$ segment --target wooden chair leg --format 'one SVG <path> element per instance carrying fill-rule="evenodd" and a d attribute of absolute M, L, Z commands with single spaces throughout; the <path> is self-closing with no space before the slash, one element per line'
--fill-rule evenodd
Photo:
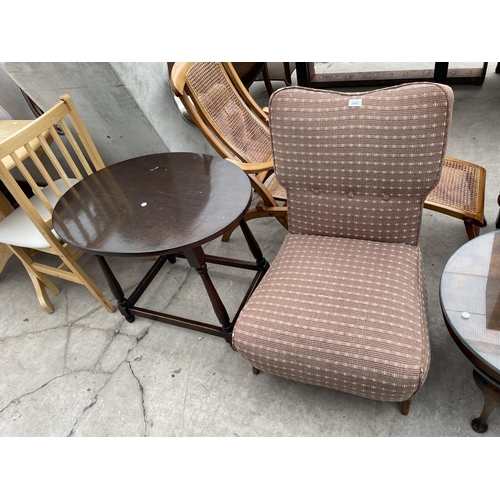
<path fill-rule="evenodd" d="M 253 374 L 258 375 L 260 372 L 260 370 L 253 366 L 252 365 L 252 370 Z"/>
<path fill-rule="evenodd" d="M 31 279 L 35 289 L 38 300 L 43 309 L 50 314 L 54 313 L 54 308 L 52 303 L 47 294 L 45 284 L 33 273 L 28 270 L 28 273 Z"/>
<path fill-rule="evenodd" d="M 244 218 L 245 221 L 253 220 L 253 219 L 265 217 L 275 217 L 280 223 L 284 228 L 288 230 L 287 219 L 282 217 L 278 217 L 268 212 L 264 209 L 253 208 L 248 210 Z M 236 226 L 232 229 L 223 234 L 222 239 L 223 242 L 228 242 L 231 235 L 235 229 L 240 226 Z"/>
<path fill-rule="evenodd" d="M 84 285 L 87 289 L 102 306 L 109 312 L 114 312 L 116 309 L 101 291 L 93 282 L 90 278 L 76 262 L 72 262 L 67 256 L 65 252 L 61 252 L 60 258 L 61 258 L 64 264 L 68 267 L 71 272 L 77 279 L 73 281 Z"/>
<path fill-rule="evenodd" d="M 33 261 L 27 251 L 20 247 L 8 246 L 12 253 L 18 257 L 26 270 L 33 284 L 39 302 L 43 309 L 50 314 L 53 313 L 54 309 L 50 299 L 47 294 L 47 289 L 54 295 L 58 295 L 60 291 L 48 277 L 32 268 Z"/>
<path fill-rule="evenodd" d="M 262 74 L 266 89 L 269 97 L 271 96 L 274 91 L 270 78 L 269 71 L 267 65 L 267 63 L 264 63 L 264 68 L 263 66 Z"/>
<path fill-rule="evenodd" d="M 401 402 L 401 411 L 402 415 L 408 415 L 410 407 L 411 401 L 411 399 Z"/>
<path fill-rule="evenodd" d="M 465 228 L 469 239 L 470 240 L 480 235 L 480 227 L 466 221 L 464 221 Z"/>

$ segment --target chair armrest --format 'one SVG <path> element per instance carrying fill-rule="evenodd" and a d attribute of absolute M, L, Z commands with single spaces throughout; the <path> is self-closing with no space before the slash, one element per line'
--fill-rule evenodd
<path fill-rule="evenodd" d="M 248 174 L 258 173 L 274 169 L 274 163 L 272 159 L 267 162 L 259 163 L 247 163 L 241 162 L 227 158 L 226 160 L 231 162 L 239 167 Z"/>

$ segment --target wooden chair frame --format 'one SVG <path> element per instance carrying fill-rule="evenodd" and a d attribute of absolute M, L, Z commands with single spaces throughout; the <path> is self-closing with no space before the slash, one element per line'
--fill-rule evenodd
<path fill-rule="evenodd" d="M 82 254 L 59 240 L 52 231 L 52 205 L 18 154 L 20 147 L 24 149 L 56 197 L 60 198 L 62 194 L 53 177 L 29 143 L 37 139 L 45 155 L 47 165 L 56 172 L 55 176 L 62 180 L 67 188 L 71 187 L 74 183 L 54 153 L 45 137 L 48 131 L 51 140 L 58 149 L 75 180 L 83 180 L 82 169 L 86 175 L 91 175 L 94 170 L 100 170 L 105 166 L 70 96 L 64 94 L 58 103 L 38 118 L 0 144 L 0 178 L 7 187 L 10 193 L 46 241 L 48 247 L 32 249 L 12 245 L 8 245 L 14 254 L 21 260 L 33 283 L 40 303 L 47 312 L 53 312 L 53 306 L 47 294 L 46 289 L 56 296 L 60 292 L 48 276 L 53 276 L 84 285 L 90 292 L 108 311 L 113 312 L 115 308 L 76 262 Z M 31 201 L 19 186 L 13 174 L 15 167 L 29 184 L 33 192 L 47 210 L 50 216 L 44 220 Z M 58 256 L 62 262 L 57 268 L 33 261 L 33 254 L 39 251 Z M 56 131 L 57 126 L 61 127 L 69 144 L 68 148 Z M 76 133 L 76 137 L 64 119 L 68 118 Z"/>

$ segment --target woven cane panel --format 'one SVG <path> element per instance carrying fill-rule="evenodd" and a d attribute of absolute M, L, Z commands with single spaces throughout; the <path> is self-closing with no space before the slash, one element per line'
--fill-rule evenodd
<path fill-rule="evenodd" d="M 236 153 L 240 159 L 246 162 L 257 163 L 268 161 L 272 155 L 269 130 L 249 109 L 239 96 L 226 76 L 220 63 L 206 63 L 198 62 L 187 73 L 186 78 L 191 88 L 191 92 L 195 93 L 207 115 L 212 119 L 218 132 Z"/>
<path fill-rule="evenodd" d="M 455 209 L 462 213 L 464 212 L 473 217 L 478 217 L 480 190 L 479 192 L 480 167 L 469 163 L 446 158 L 443 166 L 441 178 L 439 183 L 428 196 L 426 201 L 448 206 L 451 209 Z"/>
<path fill-rule="evenodd" d="M 276 175 L 287 191 L 289 229 L 292 233 L 325 235 L 413 244 L 418 243 L 424 199 L 438 182 L 444 157 L 451 118 L 453 95 L 449 87 L 432 83 L 414 83 L 359 93 L 343 93 L 335 91 L 292 87 L 281 89 L 274 93 L 270 101 L 270 120 Z M 350 106 L 351 99 L 362 99 L 362 106 Z"/>
<path fill-rule="evenodd" d="M 405 401 L 419 390 L 426 378 L 430 361 L 430 351 L 427 324 L 427 298 L 420 251 L 418 246 L 316 236 L 288 234 L 270 269 L 240 315 L 234 329 L 233 345 L 238 352 L 256 367 L 266 372 L 297 381 L 326 387 L 381 401 Z"/>
<path fill-rule="evenodd" d="M 278 181 L 276 176 L 273 176 L 270 182 L 269 181 L 268 189 L 274 199 L 279 200 L 285 200 L 287 199 L 287 195 L 285 187 Z"/>

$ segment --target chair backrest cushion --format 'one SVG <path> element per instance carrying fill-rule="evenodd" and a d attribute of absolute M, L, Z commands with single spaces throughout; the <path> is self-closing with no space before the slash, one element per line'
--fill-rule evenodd
<path fill-rule="evenodd" d="M 426 196 L 438 182 L 445 153 L 452 112 L 453 92 L 448 86 L 432 83 L 411 83 L 367 92 L 353 93 L 295 87 L 282 88 L 274 93 L 270 101 L 270 125 L 276 175 L 286 188 L 288 195 L 288 225 L 291 233 L 333 236 L 418 245 L 423 207 Z"/>

